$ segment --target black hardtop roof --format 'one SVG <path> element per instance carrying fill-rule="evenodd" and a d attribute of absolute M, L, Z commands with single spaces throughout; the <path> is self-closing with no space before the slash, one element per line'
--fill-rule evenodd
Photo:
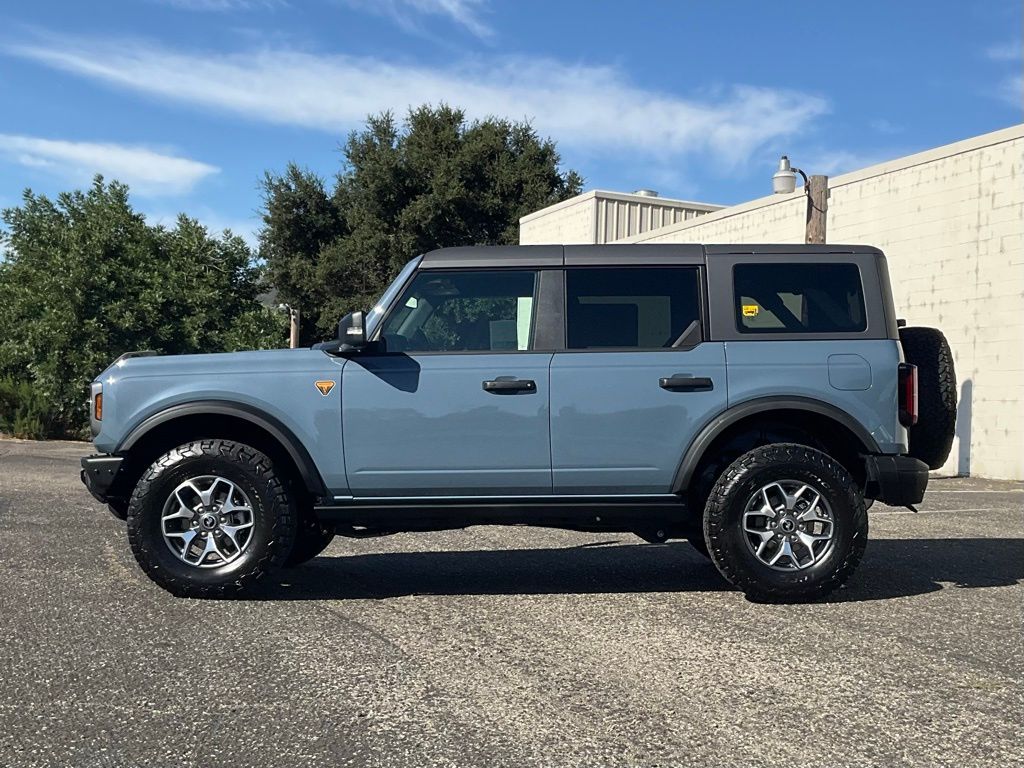
<path fill-rule="evenodd" d="M 657 263 L 668 264 L 703 263 L 709 256 L 724 255 L 746 255 L 770 257 L 855 254 L 882 254 L 874 246 L 831 244 L 817 245 L 795 244 L 659 244 L 474 246 L 442 248 L 424 254 L 419 267 L 429 269 L 489 267 L 551 267 L 585 265 L 631 265 Z"/>

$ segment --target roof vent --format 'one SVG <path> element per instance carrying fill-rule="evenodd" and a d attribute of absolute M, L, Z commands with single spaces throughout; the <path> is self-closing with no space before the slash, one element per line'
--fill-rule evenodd
<path fill-rule="evenodd" d="M 633 192 L 634 195 L 646 197 L 658 197 L 658 192 L 654 190 L 648 189 L 638 189 Z"/>

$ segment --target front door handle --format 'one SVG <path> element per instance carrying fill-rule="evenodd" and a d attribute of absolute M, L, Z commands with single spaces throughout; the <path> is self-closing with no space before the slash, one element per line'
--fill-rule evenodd
<path fill-rule="evenodd" d="M 676 374 L 670 377 L 662 377 L 659 381 L 659 386 L 664 389 L 672 391 L 708 391 L 713 390 L 713 382 L 711 378 L 705 377 L 696 377 Z"/>
<path fill-rule="evenodd" d="M 536 392 L 537 388 L 535 381 L 526 379 L 503 378 L 499 378 L 494 380 L 486 380 L 482 382 L 482 386 L 483 390 L 494 394 L 512 394 L 522 392 L 529 393 Z"/>

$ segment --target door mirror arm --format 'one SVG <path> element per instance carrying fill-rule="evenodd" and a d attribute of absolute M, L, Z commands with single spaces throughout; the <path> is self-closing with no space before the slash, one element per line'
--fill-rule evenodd
<path fill-rule="evenodd" d="M 343 356 L 351 354 L 378 351 L 381 346 L 381 342 L 371 342 L 366 339 L 365 318 L 365 313 L 361 311 L 355 311 L 344 316 L 338 323 L 337 339 L 316 345 L 316 348 L 320 349 L 326 353 L 337 356 Z"/>

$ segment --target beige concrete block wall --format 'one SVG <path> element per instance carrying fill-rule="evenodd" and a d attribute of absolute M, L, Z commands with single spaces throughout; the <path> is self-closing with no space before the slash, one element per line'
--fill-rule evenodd
<path fill-rule="evenodd" d="M 827 236 L 830 243 L 872 244 L 887 253 L 897 311 L 911 323 L 938 327 L 947 335 L 954 352 L 961 402 L 954 450 L 942 472 L 1024 480 L 1024 125 L 1020 125 L 840 176 L 831 179 Z M 803 241 L 805 208 L 801 194 L 785 197 L 770 196 L 617 242 L 782 243 Z"/>
<path fill-rule="evenodd" d="M 614 241 L 620 243 L 640 242 L 647 243 L 695 242 L 706 243 L 771 243 L 804 242 L 805 212 L 803 198 L 793 196 L 761 199 L 746 204 L 730 207 L 671 227 L 667 227 L 644 234 Z"/>
<path fill-rule="evenodd" d="M 597 242 L 597 204 L 595 192 L 588 192 L 520 219 L 520 245 L 540 244 L 592 244 Z"/>
<path fill-rule="evenodd" d="M 996 478 L 1024 479 L 1024 125 L 838 177 L 830 185 L 828 240 L 837 243 L 871 243 L 887 252 L 898 311 L 909 323 L 939 327 L 946 335 L 954 352 L 960 392 L 959 416 L 953 453 L 942 471 Z"/>

